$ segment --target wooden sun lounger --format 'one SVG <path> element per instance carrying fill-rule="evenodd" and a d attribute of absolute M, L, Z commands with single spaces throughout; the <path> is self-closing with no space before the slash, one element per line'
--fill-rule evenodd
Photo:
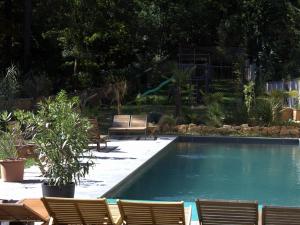
<path fill-rule="evenodd" d="M 119 206 L 120 211 L 124 224 L 129 225 L 176 225 L 174 224 L 181 225 L 189 225 L 191 220 L 191 207 L 185 209 L 183 202 L 160 202 L 162 203 L 154 202 L 140 202 L 132 201 L 118 200 L 117 202 Z"/>
<path fill-rule="evenodd" d="M 129 128 L 130 120 L 130 115 L 115 115 L 113 119 L 113 123 L 111 128 L 109 128 L 109 134 L 114 133 L 127 132 L 128 128 Z"/>
<path fill-rule="evenodd" d="M 222 225 L 226 224 L 231 225 L 258 225 L 258 203 L 255 201 L 252 202 L 248 201 L 238 201 L 216 200 L 196 200 L 196 204 L 198 213 L 199 221 L 201 225 Z"/>
<path fill-rule="evenodd" d="M 38 213 L 29 207 L 25 204 L 17 203 L 0 203 L 0 221 L 20 222 L 27 222 L 25 223 L 34 222 L 46 222 L 46 220 L 44 216 Z"/>
<path fill-rule="evenodd" d="M 147 115 L 131 115 L 129 131 L 134 132 L 143 132 L 146 136 L 147 126 Z"/>
<path fill-rule="evenodd" d="M 127 133 L 125 134 L 132 133 L 143 133 L 145 136 L 146 138 L 147 132 L 147 115 L 115 115 L 113 121 L 113 125 L 110 129 L 109 127 L 109 134 L 114 133 Z"/>
<path fill-rule="evenodd" d="M 96 118 L 94 119 L 89 119 L 89 123 L 90 122 L 92 126 L 88 131 L 88 137 L 91 142 L 97 144 L 97 151 L 99 151 L 107 147 L 107 142 L 108 136 L 106 135 L 101 135 L 98 122 Z M 101 148 L 100 145 L 102 142 L 104 145 L 105 146 Z"/>
<path fill-rule="evenodd" d="M 119 225 L 122 223 L 119 211 L 117 205 L 111 205 L 107 204 L 106 199 L 97 199 L 91 200 L 64 198 L 41 198 L 51 218 L 50 221 L 50 225 L 53 223 L 56 224 L 75 224 L 79 225 L 81 224 L 108 225 Z"/>
<path fill-rule="evenodd" d="M 262 225 L 300 225 L 300 208 L 293 207 L 289 207 L 269 206 L 264 206 L 262 210 Z"/>

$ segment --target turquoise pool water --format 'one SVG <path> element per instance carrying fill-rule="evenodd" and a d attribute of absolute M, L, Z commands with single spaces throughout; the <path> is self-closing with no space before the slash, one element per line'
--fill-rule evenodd
<path fill-rule="evenodd" d="M 114 198 L 146 200 L 157 200 L 193 202 L 196 198 L 215 199 L 229 199 L 252 200 L 258 200 L 260 204 L 265 204 L 295 206 L 300 206 L 300 150 L 298 145 L 245 144 L 239 144 L 191 143 L 179 142 L 171 145 L 164 155 L 159 158 L 149 169 L 145 171 L 124 190 L 118 193 Z"/>

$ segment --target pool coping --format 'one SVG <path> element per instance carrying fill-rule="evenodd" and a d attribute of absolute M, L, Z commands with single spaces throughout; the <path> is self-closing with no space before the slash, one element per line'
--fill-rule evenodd
<path fill-rule="evenodd" d="M 168 135 L 170 136 L 163 136 L 166 137 L 170 137 L 174 138 L 172 141 L 163 148 L 157 152 L 151 157 L 147 159 L 144 163 L 139 166 L 129 174 L 122 180 L 110 189 L 103 194 L 102 193 L 101 197 L 108 198 L 113 195 L 116 195 L 121 192 L 125 189 L 134 181 L 155 163 L 157 162 L 157 159 L 161 157 L 167 152 L 168 148 L 171 144 L 176 142 L 179 137 L 180 136 L 174 136 Z"/>
<path fill-rule="evenodd" d="M 177 137 L 178 141 L 185 142 L 189 141 L 192 142 L 198 142 L 203 141 L 208 143 L 212 142 L 217 143 L 236 143 L 255 144 L 272 144 L 293 145 L 299 145 L 300 143 L 300 139 L 298 138 L 282 138 L 262 137 L 250 137 L 230 136 L 196 136 L 182 135 Z"/>

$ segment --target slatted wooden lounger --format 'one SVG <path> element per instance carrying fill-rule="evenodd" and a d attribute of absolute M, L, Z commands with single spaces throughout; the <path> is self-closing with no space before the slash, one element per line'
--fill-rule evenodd
<path fill-rule="evenodd" d="M 255 201 L 252 202 L 248 201 L 238 201 L 216 200 L 196 200 L 196 204 L 198 213 L 199 221 L 201 225 L 222 225 L 226 224 L 231 225 L 258 225 L 258 203 Z"/>
<path fill-rule="evenodd" d="M 293 207 L 289 207 L 269 206 L 264 206 L 262 210 L 262 225 L 300 225 L 300 208 Z"/>
<path fill-rule="evenodd" d="M 131 115 L 130 124 L 130 126 L 128 130 L 130 132 L 134 132 L 143 133 L 145 136 L 146 138 L 147 132 L 147 115 Z"/>
<path fill-rule="evenodd" d="M 163 202 L 159 203 L 155 202 L 140 202 L 132 201 L 118 200 L 117 202 L 119 206 L 120 212 L 123 220 L 123 224 L 130 225 L 189 225 L 191 220 L 191 207 L 185 209 L 183 202 Z"/>
<path fill-rule="evenodd" d="M 121 133 L 128 132 L 128 130 L 130 122 L 130 115 L 115 115 L 113 119 L 113 123 L 111 129 L 110 127 L 108 131 L 110 136 L 111 133 Z"/>
<path fill-rule="evenodd" d="M 99 199 L 91 200 L 63 198 L 41 198 L 51 218 L 50 221 L 50 225 L 53 223 L 56 224 L 75 224 L 79 225 L 81 224 L 88 225 L 86 224 L 101 225 L 119 225 L 122 223 L 119 211 L 117 205 L 111 205 L 107 204 L 106 199 Z"/>
<path fill-rule="evenodd" d="M 36 212 L 26 205 L 25 204 L 15 203 L 0 203 L 0 221 L 20 222 L 24 222 L 28 223 L 33 222 L 46 222 L 46 221 L 45 217 Z"/>
<path fill-rule="evenodd" d="M 101 135 L 98 122 L 96 118 L 92 119 L 89 119 L 89 123 L 90 122 L 92 126 L 88 131 L 88 137 L 90 141 L 97 144 L 97 151 L 100 151 L 102 148 L 101 149 L 100 144 L 103 143 L 104 145 L 103 149 L 107 147 L 107 142 L 108 136 L 106 135 Z"/>

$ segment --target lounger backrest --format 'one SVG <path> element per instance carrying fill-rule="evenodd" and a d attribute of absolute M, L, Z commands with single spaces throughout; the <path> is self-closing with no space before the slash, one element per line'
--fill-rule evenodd
<path fill-rule="evenodd" d="M 126 201 L 122 200 L 118 200 L 118 204 L 123 221 L 127 225 L 154 225 L 152 224 L 159 225 L 175 225 L 180 224 L 185 225 L 184 205 L 183 202 L 161 203 L 140 202 Z"/>
<path fill-rule="evenodd" d="M 49 215 L 53 218 L 54 224 L 102 224 L 106 224 L 111 225 L 113 220 L 112 221 L 112 216 L 109 211 L 107 203 L 105 199 L 85 200 L 81 199 L 59 198 L 41 198 L 47 210 Z"/>
<path fill-rule="evenodd" d="M 258 202 L 237 201 L 233 201 L 219 200 L 215 201 L 205 200 L 197 200 L 196 203 L 200 224 L 205 225 L 207 224 L 212 225 L 216 225 L 220 224 L 221 225 L 227 224 L 234 225 L 258 225 Z"/>
<path fill-rule="evenodd" d="M 262 212 L 262 225 L 299 225 L 300 223 L 300 208 L 292 207 L 284 207 L 268 206 L 264 206 Z"/>
<path fill-rule="evenodd" d="M 127 128 L 129 127 L 130 119 L 130 115 L 115 115 L 114 117 L 112 126 L 114 127 Z"/>
<path fill-rule="evenodd" d="M 25 205 L 24 204 L 12 203 L 0 203 L 0 221 L 12 221 L 25 222 L 44 221 L 44 220 L 41 215 L 38 214 Z"/>
<path fill-rule="evenodd" d="M 145 127 L 146 129 L 147 123 L 147 115 L 131 115 L 130 126 L 131 127 Z"/>

